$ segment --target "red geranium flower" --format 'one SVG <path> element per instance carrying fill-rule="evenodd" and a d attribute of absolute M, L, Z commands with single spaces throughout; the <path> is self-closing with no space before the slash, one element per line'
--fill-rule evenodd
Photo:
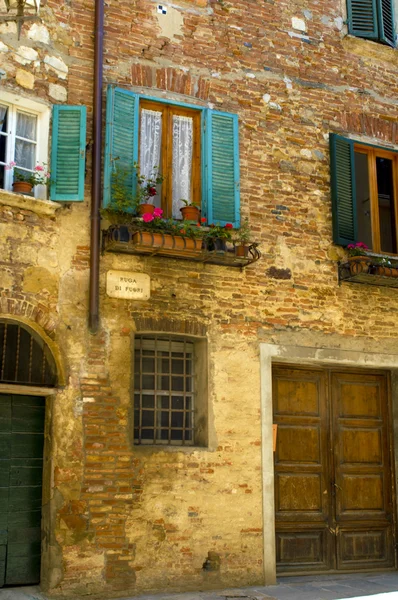
<path fill-rule="evenodd" d="M 232 229 L 233 227 L 234 226 L 230 223 L 228 223 L 225 225 L 225 229 Z"/>
<path fill-rule="evenodd" d="M 149 187 L 148 190 L 148 194 L 151 196 L 155 196 L 157 193 L 157 191 L 155 187 Z"/>
<path fill-rule="evenodd" d="M 206 221 L 206 219 L 207 218 L 203 217 L 200 219 L 201 223 L 205 223 Z"/>

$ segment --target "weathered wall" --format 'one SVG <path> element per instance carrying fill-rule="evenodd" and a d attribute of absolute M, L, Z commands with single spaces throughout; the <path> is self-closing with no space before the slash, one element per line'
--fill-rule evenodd
<path fill-rule="evenodd" d="M 239 114 L 242 214 L 249 218 L 254 237 L 261 244 L 262 260 L 244 271 L 161 258 L 144 258 L 108 254 L 101 258 L 101 332 L 95 337 L 87 332 L 90 178 L 90 146 L 85 201 L 46 215 L 7 204 L 7 196 L 0 193 L 1 245 L 0 272 L 1 312 L 37 322 L 59 347 L 68 376 L 67 385 L 51 399 L 51 475 L 46 489 L 43 586 L 57 593 L 117 592 L 193 588 L 263 582 L 262 527 L 261 471 L 259 340 L 270 342 L 299 332 L 304 345 L 332 347 L 375 343 L 380 350 L 395 343 L 398 302 L 394 289 L 337 284 L 337 261 L 343 252 L 332 244 L 328 140 L 329 131 L 352 133 L 396 145 L 397 54 L 394 49 L 346 36 L 344 2 L 230 1 L 173 3 L 163 17 L 154 2 L 111 0 L 105 4 L 105 80 L 156 96 L 177 98 Z M 131 335 L 149 330 L 203 334 L 208 340 L 210 446 L 206 449 L 148 448 L 131 447 L 130 386 Z M 1 25 L 0 66 L 6 73 L 0 85 L 8 91 L 48 103 L 87 104 L 91 128 L 94 0 L 48 0 L 41 9 L 41 21 L 25 24 L 18 42 L 14 24 Z M 111 299 L 105 295 L 105 272 L 111 269 L 145 272 L 151 276 L 151 299 L 145 303 Z M 220 571 L 206 572 L 201 568 L 210 550 L 221 556 Z"/>

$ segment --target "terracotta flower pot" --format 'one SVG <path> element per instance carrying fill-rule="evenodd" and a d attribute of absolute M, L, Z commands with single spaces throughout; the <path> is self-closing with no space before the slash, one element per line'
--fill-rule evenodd
<path fill-rule="evenodd" d="M 151 204 L 147 203 L 142 203 L 144 204 L 140 204 L 138 208 L 140 216 L 146 213 L 154 214 L 155 206 Z"/>
<path fill-rule="evenodd" d="M 235 246 L 235 255 L 238 257 L 247 257 L 249 248 L 247 245 L 241 244 Z"/>
<path fill-rule="evenodd" d="M 17 181 L 12 184 L 13 190 L 14 193 L 29 194 L 32 192 L 33 187 L 31 183 L 24 181 Z"/>
<path fill-rule="evenodd" d="M 181 208 L 180 209 L 180 210 L 182 214 L 183 220 L 187 220 L 199 222 L 200 211 L 198 207 L 190 205 L 191 206 L 185 206 Z"/>
<path fill-rule="evenodd" d="M 348 258 L 349 265 L 351 274 L 354 275 L 368 273 L 370 264 L 371 264 L 371 259 L 367 256 L 352 256 Z"/>

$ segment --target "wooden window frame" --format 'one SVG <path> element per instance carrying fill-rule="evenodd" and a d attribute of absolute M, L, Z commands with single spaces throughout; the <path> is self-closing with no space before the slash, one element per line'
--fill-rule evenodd
<path fill-rule="evenodd" d="M 372 238 L 372 251 L 380 254 L 391 255 L 391 253 L 383 252 L 381 248 L 380 226 L 378 204 L 377 181 L 376 157 L 386 158 L 392 161 L 393 173 L 394 214 L 395 218 L 396 242 L 396 246 L 398 250 L 398 153 L 387 151 L 377 148 L 365 146 L 361 144 L 354 144 L 354 152 L 356 152 L 367 155 L 369 179 L 370 203 Z"/>
<path fill-rule="evenodd" d="M 199 207 L 201 207 L 201 111 L 190 108 L 172 104 L 168 104 L 151 100 L 141 99 L 139 105 L 139 122 L 141 125 L 141 110 L 145 109 L 160 112 L 162 113 L 162 132 L 161 151 L 160 172 L 164 178 L 161 188 L 161 207 L 166 218 L 172 218 L 172 145 L 173 123 L 173 115 L 185 116 L 193 118 L 193 147 L 191 188 L 192 192 L 191 202 Z M 139 127 L 139 146 L 140 148 L 141 127 Z"/>

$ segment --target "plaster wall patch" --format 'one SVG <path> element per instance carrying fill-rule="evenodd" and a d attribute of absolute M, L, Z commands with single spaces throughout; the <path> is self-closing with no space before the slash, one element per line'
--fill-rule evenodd
<path fill-rule="evenodd" d="M 175 36 L 182 35 L 183 17 L 182 12 L 171 6 L 163 4 L 159 4 L 155 7 L 158 24 L 161 31 L 160 36 L 169 38 L 171 40 L 175 38 Z"/>

